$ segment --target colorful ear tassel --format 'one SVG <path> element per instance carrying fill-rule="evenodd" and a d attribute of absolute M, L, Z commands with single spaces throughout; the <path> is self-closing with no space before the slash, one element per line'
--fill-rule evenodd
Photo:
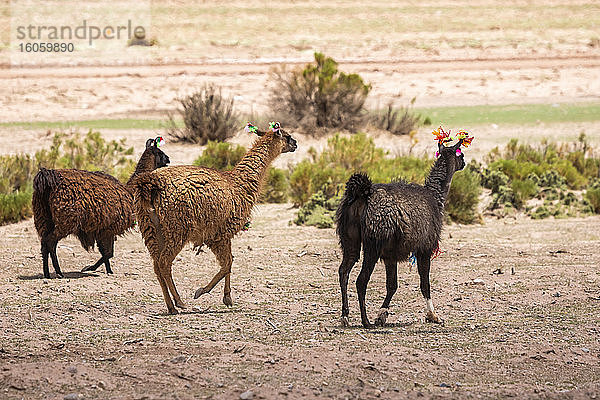
<path fill-rule="evenodd" d="M 252 124 L 249 122 L 248 122 L 244 129 L 246 133 L 257 133 L 257 127 Z"/>
<path fill-rule="evenodd" d="M 438 129 L 433 131 L 432 133 L 435 137 L 435 139 L 433 139 L 438 141 L 438 143 L 443 144 L 452 140 L 450 137 L 450 132 L 451 131 L 445 132 L 441 126 Z"/>
<path fill-rule="evenodd" d="M 280 123 L 279 122 L 272 121 L 269 125 L 269 129 L 270 129 L 275 133 L 279 131 L 280 127 Z"/>
<path fill-rule="evenodd" d="M 462 140 L 461 146 L 463 146 L 466 148 L 471 144 L 474 138 L 471 135 L 470 137 L 468 132 L 461 130 L 455 135 L 454 139 L 450 135 L 450 131 L 446 132 L 441 126 L 437 129 L 431 133 L 435 136 L 434 140 L 437 140 L 440 145 L 445 145 L 445 144 L 454 140 L 461 141 Z M 455 154 L 458 156 L 463 153 L 462 152 L 459 146 Z M 436 153 L 436 158 L 439 157 L 439 150 Z"/>
<path fill-rule="evenodd" d="M 159 147 L 166 142 L 165 141 L 163 138 L 164 137 L 158 137 L 155 139 L 155 143 L 156 147 Z"/>
<path fill-rule="evenodd" d="M 470 145 L 473 139 L 473 137 L 470 137 L 468 132 L 464 131 L 465 130 L 461 130 L 457 133 L 456 138 L 457 140 L 461 140 L 462 138 L 462 146 L 464 146 L 466 148 Z"/>

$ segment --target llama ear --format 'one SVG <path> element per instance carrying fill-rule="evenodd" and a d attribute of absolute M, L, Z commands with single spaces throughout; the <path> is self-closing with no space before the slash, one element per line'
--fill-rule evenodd
<path fill-rule="evenodd" d="M 158 148 L 164 141 L 165 140 L 161 137 L 156 137 L 158 138 L 154 139 L 154 146 Z"/>
<path fill-rule="evenodd" d="M 262 136 L 267 132 L 261 131 L 256 126 L 249 122 L 248 122 L 245 128 L 244 127 L 245 132 L 252 134 L 253 133 L 259 136 Z"/>
<path fill-rule="evenodd" d="M 144 147 L 148 148 L 154 145 L 155 143 L 155 139 L 148 139 L 146 143 L 146 146 Z"/>
<path fill-rule="evenodd" d="M 276 136 L 281 137 L 282 137 L 281 128 L 280 123 L 278 122 L 273 121 L 269 123 L 269 128 Z"/>

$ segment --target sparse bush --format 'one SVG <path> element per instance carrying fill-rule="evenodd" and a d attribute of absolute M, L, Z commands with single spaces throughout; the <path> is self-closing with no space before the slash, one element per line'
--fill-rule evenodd
<path fill-rule="evenodd" d="M 16 222 L 26 218 L 31 217 L 32 213 L 31 204 L 33 191 L 31 187 L 30 187 L 10 193 L 0 193 L 0 225 Z"/>
<path fill-rule="evenodd" d="M 478 174 L 469 168 L 466 168 L 462 171 L 458 171 L 453 177 L 445 208 L 448 217 L 455 222 L 465 224 L 470 224 L 475 222 L 479 219 L 479 215 L 477 209 L 481 192 L 480 180 Z"/>
<path fill-rule="evenodd" d="M 380 129 L 385 130 L 396 135 L 407 135 L 416 130 L 420 124 L 421 118 L 418 114 L 415 114 L 409 107 L 394 108 L 392 103 L 389 103 L 386 110 L 380 114 L 375 114 L 372 118 L 374 125 Z M 413 98 L 410 104 L 414 103 L 415 98 Z"/>
<path fill-rule="evenodd" d="M 304 69 L 298 69 L 288 72 L 284 68 L 274 72 L 275 85 L 271 98 L 271 105 L 275 113 L 279 115 L 279 119 L 289 125 L 306 129 L 321 128 L 335 128 L 356 131 L 365 123 L 367 115 L 363 107 L 371 86 L 364 83 L 361 77 L 356 74 L 346 74 L 338 70 L 338 64 L 331 58 L 318 52 L 314 54 L 315 62 L 307 65 Z"/>
<path fill-rule="evenodd" d="M 310 198 L 299 210 L 294 223 L 298 225 L 302 225 L 315 226 L 319 228 L 331 228 L 334 224 L 336 211 L 341 199 L 341 194 L 338 194 L 333 197 L 328 198 L 323 191 L 319 191 L 310 197 Z M 340 187 L 339 193 L 344 189 Z"/>
<path fill-rule="evenodd" d="M 584 197 L 587 201 L 592 211 L 597 214 L 600 214 L 600 181 L 596 180 L 595 182 L 591 184 L 589 188 L 587 189 Z"/>
<path fill-rule="evenodd" d="M 175 141 L 191 143 L 203 145 L 210 141 L 223 141 L 233 136 L 236 131 L 239 124 L 237 115 L 234 111 L 234 102 L 233 98 L 226 98 L 222 96 L 221 89 L 213 85 L 205 85 L 200 91 L 184 98 L 178 100 L 181 106 L 177 111 L 183 120 L 184 127 L 180 128 L 171 114 L 166 126 L 167 134 L 172 137 Z"/>
<path fill-rule="evenodd" d="M 513 194 L 513 203 L 515 207 L 519 209 L 522 208 L 526 201 L 534 197 L 538 192 L 538 187 L 534 181 L 530 179 L 526 179 L 522 180 L 516 179 L 512 181 L 511 187 Z"/>
<path fill-rule="evenodd" d="M 231 170 L 242 158 L 246 152 L 246 149 L 240 145 L 235 145 L 225 142 L 209 141 L 202 154 L 193 163 L 194 165 L 212 168 L 219 170 Z"/>
<path fill-rule="evenodd" d="M 283 203 L 287 202 L 289 195 L 289 182 L 285 171 L 278 168 L 272 167 L 268 169 L 268 175 L 266 184 L 259 201 L 263 203 Z"/>

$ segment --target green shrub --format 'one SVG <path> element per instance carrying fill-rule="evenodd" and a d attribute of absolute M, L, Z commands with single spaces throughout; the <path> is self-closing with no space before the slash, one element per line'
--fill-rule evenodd
<path fill-rule="evenodd" d="M 16 222 L 29 217 L 32 215 L 31 203 L 32 199 L 32 194 L 33 192 L 31 187 L 22 190 L 18 190 L 14 192 L 6 194 L 7 193 L 0 193 L 0 225 Z"/>
<path fill-rule="evenodd" d="M 231 170 L 243 157 L 247 150 L 242 145 L 235 145 L 225 142 L 209 141 L 201 156 L 196 159 L 193 164 L 198 166 L 202 166 L 212 168 L 219 170 Z"/>
<path fill-rule="evenodd" d="M 313 194 L 307 202 L 300 208 L 294 221 L 295 225 L 302 225 L 315 226 L 319 228 L 329 228 L 333 227 L 335 220 L 335 216 L 337 208 L 341 200 L 341 195 L 337 195 L 329 199 L 323 191 L 318 191 L 317 193 Z"/>
<path fill-rule="evenodd" d="M 455 222 L 465 224 L 470 224 L 475 222 L 479 219 L 479 215 L 477 209 L 481 192 L 480 180 L 478 174 L 469 168 L 463 170 L 456 173 L 453 177 L 445 208 L 447 214 L 450 219 Z"/>
<path fill-rule="evenodd" d="M 421 119 L 420 115 L 416 114 L 409 108 L 394 108 L 392 103 L 390 103 L 385 111 L 379 115 L 375 114 L 372 118 L 374 125 L 380 129 L 385 130 L 396 135 L 407 135 L 418 128 Z M 414 103 L 414 97 L 410 104 Z"/>
<path fill-rule="evenodd" d="M 512 181 L 511 187 L 513 194 L 513 200 L 512 202 L 516 208 L 522 208 L 525 202 L 530 199 L 534 197 L 538 192 L 538 186 L 533 180 L 529 179 L 519 180 L 521 179 L 516 179 Z"/>
<path fill-rule="evenodd" d="M 5 194 L 20 190 L 31 184 L 33 177 L 37 171 L 35 160 L 30 155 L 18 154 L 19 155 L 7 156 L 0 156 L 0 192 Z"/>
<path fill-rule="evenodd" d="M 546 206 L 540 206 L 531 214 L 531 218 L 536 219 L 541 219 L 548 218 L 551 214 L 549 210 Z"/>
<path fill-rule="evenodd" d="M 588 201 L 591 208 L 594 213 L 599 214 L 600 214 L 600 187 L 596 187 L 598 188 L 591 188 L 587 189 L 585 195 L 585 199 Z"/>
<path fill-rule="evenodd" d="M 177 111 L 183 120 L 184 127 L 180 128 L 173 117 L 169 115 L 166 128 L 168 134 L 177 142 L 183 142 L 203 145 L 210 141 L 224 141 L 234 135 L 239 124 L 239 117 L 234 111 L 234 99 L 222 97 L 221 89 L 213 85 L 205 85 L 200 91 L 178 100 L 181 106 Z"/>
<path fill-rule="evenodd" d="M 317 52 L 314 54 L 315 62 L 307 65 L 302 69 L 295 69 L 290 72 L 279 70 L 274 72 L 275 85 L 271 97 L 271 105 L 275 113 L 288 125 L 309 129 L 316 128 L 337 128 L 355 131 L 363 125 L 367 116 L 363 107 L 371 86 L 364 83 L 361 77 L 356 74 L 346 74 L 338 70 L 338 64 L 331 58 Z"/>
<path fill-rule="evenodd" d="M 277 168 L 271 167 L 268 171 L 267 181 L 262 193 L 259 201 L 263 203 L 284 203 L 288 201 L 289 187 L 288 178 L 284 170 Z"/>

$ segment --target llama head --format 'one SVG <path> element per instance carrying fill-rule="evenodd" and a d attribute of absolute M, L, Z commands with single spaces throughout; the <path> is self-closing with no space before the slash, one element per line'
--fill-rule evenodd
<path fill-rule="evenodd" d="M 297 148 L 297 141 L 287 132 L 282 129 L 279 122 L 271 122 L 268 131 L 262 131 L 252 124 L 248 123 L 245 128 L 245 131 L 249 133 L 253 133 L 259 136 L 265 136 L 272 139 L 274 143 L 281 144 L 281 153 L 294 152 Z"/>
<path fill-rule="evenodd" d="M 445 132 L 441 126 L 438 129 L 432 132 L 438 142 L 438 152 L 436 153 L 436 157 L 444 157 L 449 166 L 453 167 L 455 171 L 461 170 L 465 167 L 464 156 L 460 146 L 468 147 L 471 143 L 473 139 L 466 131 L 460 130 L 455 137 L 457 143 L 451 146 L 446 146 L 445 144 L 454 141 L 450 136 L 450 131 Z"/>
<path fill-rule="evenodd" d="M 166 166 L 170 163 L 170 159 L 163 151 L 159 149 L 160 144 L 164 142 L 164 140 L 162 137 L 158 137 L 154 139 L 151 138 L 147 140 L 146 145 L 146 149 L 144 153 L 148 153 L 152 155 L 154 160 L 154 169 L 160 168 Z"/>
<path fill-rule="evenodd" d="M 450 146 L 445 146 L 441 143 L 438 144 L 438 153 L 440 158 L 443 157 L 446 161 L 448 165 L 453 167 L 454 171 L 462 170 L 465 166 L 464 155 L 460 147 L 462 143 L 459 139 L 459 142 L 454 145 Z"/>

